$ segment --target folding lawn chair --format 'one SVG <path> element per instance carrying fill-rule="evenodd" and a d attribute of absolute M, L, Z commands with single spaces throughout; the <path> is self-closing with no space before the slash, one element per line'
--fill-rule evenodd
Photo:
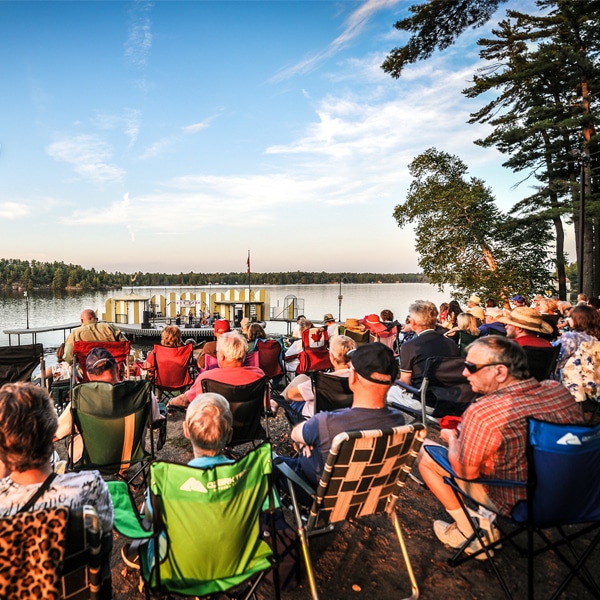
<path fill-rule="evenodd" d="M 81 460 L 74 464 L 74 442 L 71 445 L 69 470 L 82 470 L 97 469 L 104 475 L 124 475 L 127 470 L 134 465 L 140 465 L 128 479 L 129 484 L 141 473 L 144 473 L 150 461 L 154 459 L 154 439 L 151 418 L 152 387 L 150 382 L 127 380 L 114 385 L 104 382 L 89 382 L 75 386 L 72 391 L 71 406 L 73 428 L 72 440 L 78 431 L 82 437 L 84 448 Z M 148 429 L 149 451 L 144 448 L 144 438 Z"/>
<path fill-rule="evenodd" d="M 353 400 L 353 393 L 349 387 L 349 382 L 347 377 L 340 377 L 332 374 L 321 372 L 312 373 L 312 386 L 314 398 L 314 413 L 325 411 L 329 411 L 351 407 Z"/>
<path fill-rule="evenodd" d="M 118 365 L 119 373 L 122 373 L 123 366 L 130 352 L 130 341 L 125 341 L 108 342 L 102 341 L 75 341 L 73 345 L 73 361 L 72 378 L 73 384 L 80 383 L 87 383 L 89 379 L 86 368 L 86 359 L 87 355 L 93 348 L 100 347 L 104 348 L 111 353 Z"/>
<path fill-rule="evenodd" d="M 390 517 L 399 542 L 412 590 L 411 600 L 418 598 L 418 589 L 400 527 L 396 507 L 399 496 L 425 436 L 424 426 L 418 423 L 389 429 L 346 432 L 338 434 L 334 439 L 318 489 L 314 490 L 285 463 L 275 465 L 290 482 L 300 487 L 314 498 L 307 521 L 303 518 L 294 485 L 289 485 L 293 508 L 313 599 L 318 600 L 318 592 L 309 550 L 308 537 L 332 528 L 335 523 L 347 520 L 354 520 L 368 515 L 385 513 Z"/>
<path fill-rule="evenodd" d="M 421 405 L 420 409 L 415 409 L 404 405 L 398 402 L 390 402 L 394 407 L 421 419 L 423 423 L 431 422 L 427 408 L 432 408 L 430 417 L 436 419 L 446 416 L 460 416 L 477 396 L 472 390 L 468 380 L 463 376 L 464 362 L 463 357 L 431 357 L 427 359 L 420 388 L 416 388 L 397 381 L 397 385 L 418 397 Z"/>
<path fill-rule="evenodd" d="M 45 369 L 43 349 L 43 344 L 36 343 L 36 344 L 0 347 L 0 387 L 6 383 L 12 383 L 20 381 L 30 381 L 33 373 L 37 366 L 40 366 L 40 375 L 43 387 L 45 384 Z"/>
<path fill-rule="evenodd" d="M 600 426 L 560 425 L 529 419 L 528 449 L 528 481 L 518 482 L 479 479 L 474 481 L 489 486 L 527 487 L 527 500 L 517 503 L 510 516 L 516 527 L 486 546 L 478 523 L 473 517 L 467 506 L 472 500 L 459 486 L 460 477 L 451 470 L 446 447 L 426 445 L 425 449 L 434 460 L 451 474 L 445 480 L 452 488 L 475 532 L 455 554 L 449 562 L 453 567 L 485 552 L 507 598 L 513 598 L 508 584 L 495 563 L 493 549 L 509 540 L 514 543 L 514 537 L 523 532 L 527 532 L 527 546 L 521 553 L 527 555 L 528 583 L 528 599 L 534 599 L 534 558 L 550 550 L 568 570 L 568 574 L 561 582 L 552 596 L 557 599 L 575 577 L 594 598 L 600 598 L 600 581 L 594 578 L 596 569 L 586 569 L 586 563 L 600 542 Z M 467 556 L 463 551 L 476 537 L 482 546 L 479 551 Z M 517 597 L 523 597 L 519 589 Z"/>
<path fill-rule="evenodd" d="M 147 592 L 203 597 L 208 595 L 225 593 L 240 585 L 245 585 L 243 599 L 252 598 L 255 590 L 274 563 L 273 551 L 261 536 L 261 513 L 265 504 L 274 509 L 271 481 L 272 465 L 270 444 L 264 443 L 232 463 L 203 468 L 159 461 L 150 466 L 150 495 L 152 510 L 152 532 L 143 528 L 127 487 L 123 482 L 115 481 L 108 482 L 115 511 L 115 529 L 124 536 L 135 539 L 146 539 L 139 547 L 141 574 Z M 278 581 L 275 576 L 276 599 L 280 597 Z"/>
<path fill-rule="evenodd" d="M 166 398 L 171 398 L 179 394 L 184 392 L 191 387 L 193 380 L 190 374 L 190 364 L 193 352 L 193 348 L 192 344 L 187 344 L 177 347 L 168 347 L 160 345 L 154 345 L 152 357 L 154 363 L 153 384 L 157 397 Z"/>
<path fill-rule="evenodd" d="M 523 347 L 526 355 L 531 376 L 540 381 L 554 378 L 554 373 L 556 368 L 559 352 L 560 354 L 560 344 L 549 348 L 543 348 L 527 346 Z"/>
<path fill-rule="evenodd" d="M 201 383 L 203 392 L 213 392 L 223 395 L 229 402 L 233 418 L 232 438 L 227 447 L 237 446 L 243 443 L 269 439 L 268 422 L 267 414 L 270 410 L 269 399 L 269 378 L 265 376 L 253 382 L 243 385 L 233 385 L 205 379 Z M 264 414 L 265 418 L 265 429 L 261 423 L 261 418 Z"/>
<path fill-rule="evenodd" d="M 20 512 L 14 515 L 0 518 L 0 593 L 3 598 L 57 598 L 61 600 L 102 600 L 110 597 L 110 589 L 101 583 L 101 537 L 100 522 L 95 508 L 88 506 L 76 509 L 59 506 L 28 512 Z"/>

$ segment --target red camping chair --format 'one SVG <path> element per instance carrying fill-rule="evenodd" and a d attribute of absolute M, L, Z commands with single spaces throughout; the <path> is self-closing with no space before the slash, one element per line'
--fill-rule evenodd
<path fill-rule="evenodd" d="M 269 379 L 273 379 L 284 374 L 283 359 L 283 347 L 281 340 L 269 339 L 256 339 L 254 347 L 254 352 L 258 357 L 258 365 Z"/>
<path fill-rule="evenodd" d="M 329 354 L 329 340 L 327 331 L 322 328 L 312 328 L 302 332 L 303 351 L 298 354 L 299 364 L 296 370 L 296 374 L 302 374 L 333 369 Z"/>
<path fill-rule="evenodd" d="M 153 380 L 155 391 L 161 392 L 157 396 L 173 397 L 177 392 L 181 393 L 185 391 L 192 385 L 193 381 L 189 371 L 193 348 L 193 344 L 187 344 L 177 347 L 170 347 L 159 345 L 154 345 L 153 352 L 148 358 L 150 363 L 154 365 Z"/>
<path fill-rule="evenodd" d="M 86 359 L 87 355 L 93 348 L 100 347 L 104 348 L 110 352 L 117 362 L 119 373 L 123 371 L 123 366 L 130 352 L 130 341 L 124 341 L 75 341 L 73 347 L 73 378 L 75 383 L 84 383 L 89 381 L 88 374 L 86 368 Z"/>

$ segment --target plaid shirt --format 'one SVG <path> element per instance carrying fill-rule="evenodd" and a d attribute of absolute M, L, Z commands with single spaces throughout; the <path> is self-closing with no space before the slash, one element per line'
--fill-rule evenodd
<path fill-rule="evenodd" d="M 479 398 L 464 412 L 459 440 L 459 461 L 466 466 L 479 467 L 481 476 L 501 480 L 527 481 L 526 447 L 527 443 L 527 419 L 531 417 L 554 423 L 584 424 L 584 419 L 581 407 L 563 385 L 555 381 L 538 382 L 532 378 L 507 386 Z M 526 498 L 526 488 L 493 486 L 485 489 L 502 514 L 508 516 L 517 502 Z"/>

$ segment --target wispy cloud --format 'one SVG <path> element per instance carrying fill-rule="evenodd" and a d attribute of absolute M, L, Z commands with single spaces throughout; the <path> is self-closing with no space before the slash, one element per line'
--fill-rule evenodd
<path fill-rule="evenodd" d="M 209 121 L 203 121 L 196 123 L 192 124 L 182 127 L 182 131 L 185 133 L 190 134 L 196 133 L 205 129 L 209 126 Z"/>
<path fill-rule="evenodd" d="M 0 219 L 15 220 L 27 217 L 32 213 L 32 208 L 26 204 L 8 201 L 9 202 L 0 202 Z"/>
<path fill-rule="evenodd" d="M 175 139 L 170 137 L 168 138 L 164 138 L 155 142 L 144 149 L 138 157 L 141 161 L 142 160 L 153 158 L 162 154 L 170 149 L 174 144 Z"/>
<path fill-rule="evenodd" d="M 79 176 L 97 183 L 117 182 L 123 179 L 125 172 L 124 170 L 108 162 L 112 157 L 112 149 L 106 142 L 97 136 L 89 135 L 82 135 L 72 138 L 68 138 L 52 143 L 46 148 L 48 155 L 57 160 L 65 162 L 71 165 Z"/>
<path fill-rule="evenodd" d="M 131 19 L 128 38 L 125 43 L 125 49 L 124 54 L 128 63 L 137 68 L 144 68 L 147 64 L 152 45 L 152 40 L 151 23 L 149 13 L 153 6 L 153 4 L 149 2 L 139 0 L 134 3 L 133 8 L 130 13 Z"/>
<path fill-rule="evenodd" d="M 136 143 L 141 125 L 141 111 L 137 109 L 126 109 L 122 115 L 114 115 L 99 113 L 92 118 L 92 124 L 97 128 L 101 130 L 113 130 L 117 128 L 122 128 L 124 134 L 129 141 L 128 145 L 130 148 Z"/>
<path fill-rule="evenodd" d="M 367 0 L 346 19 L 345 26 L 343 32 L 336 38 L 324 49 L 315 53 L 292 65 L 282 69 L 269 80 L 274 83 L 288 79 L 298 74 L 303 74 L 311 71 L 322 61 L 334 55 L 344 48 L 363 31 L 371 18 L 379 11 L 387 9 L 398 4 L 402 0 Z"/>

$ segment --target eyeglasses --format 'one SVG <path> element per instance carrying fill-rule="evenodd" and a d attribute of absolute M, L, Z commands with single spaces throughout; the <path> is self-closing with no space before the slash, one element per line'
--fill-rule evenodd
<path fill-rule="evenodd" d="M 503 365 L 504 363 L 495 362 L 491 363 L 487 363 L 482 365 L 478 365 L 465 360 L 464 362 L 464 366 L 471 375 L 477 372 L 482 369 L 490 366 Z"/>

